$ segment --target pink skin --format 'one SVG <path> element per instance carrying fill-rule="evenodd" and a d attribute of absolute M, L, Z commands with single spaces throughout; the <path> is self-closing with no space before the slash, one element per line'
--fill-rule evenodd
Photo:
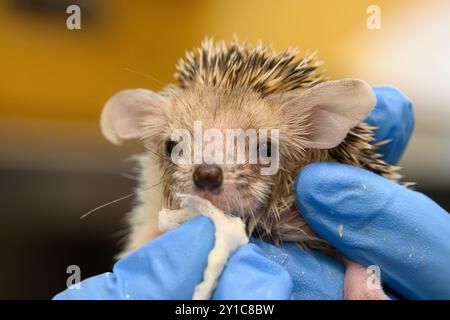
<path fill-rule="evenodd" d="M 349 260 L 345 259 L 346 270 L 344 282 L 344 300 L 390 300 L 388 296 L 384 292 L 382 288 L 376 289 L 370 289 L 367 285 L 367 281 L 370 276 L 371 275 L 366 272 L 366 268 L 359 264 Z"/>

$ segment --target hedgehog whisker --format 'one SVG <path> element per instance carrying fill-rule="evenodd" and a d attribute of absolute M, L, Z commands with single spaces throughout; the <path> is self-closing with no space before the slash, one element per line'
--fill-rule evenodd
<path fill-rule="evenodd" d="M 163 85 L 165 84 L 154 77 L 150 75 L 146 74 L 145 73 L 134 70 L 127 67 L 123 69 L 129 72 L 137 74 L 148 78 L 158 83 L 159 84 Z"/>
<path fill-rule="evenodd" d="M 140 192 L 146 190 L 148 190 L 159 185 L 163 183 L 163 181 L 161 181 L 157 183 L 147 187 L 145 187 L 137 191 L 126 195 L 111 201 L 107 203 L 101 205 L 91 210 L 84 214 L 80 217 L 80 220 L 85 218 L 95 212 L 103 208 L 121 201 L 136 195 Z"/>

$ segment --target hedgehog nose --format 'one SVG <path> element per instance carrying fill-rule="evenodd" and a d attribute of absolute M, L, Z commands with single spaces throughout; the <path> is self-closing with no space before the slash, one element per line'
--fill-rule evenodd
<path fill-rule="evenodd" d="M 206 190 L 213 191 L 218 189 L 222 185 L 223 181 L 223 175 L 222 170 L 219 166 L 215 165 L 199 165 L 195 170 L 193 174 L 193 180 L 196 187 L 202 190 Z"/>

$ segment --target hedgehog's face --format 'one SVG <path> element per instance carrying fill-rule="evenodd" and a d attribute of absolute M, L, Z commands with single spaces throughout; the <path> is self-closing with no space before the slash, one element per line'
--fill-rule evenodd
<path fill-rule="evenodd" d="M 151 134 L 152 149 L 157 151 L 161 156 L 159 161 L 163 170 L 163 176 L 165 196 L 170 204 L 177 193 L 186 193 L 198 195 L 210 201 L 217 207 L 226 212 L 240 215 L 251 214 L 266 204 L 277 178 L 279 157 L 278 152 L 279 137 L 273 129 L 281 129 L 282 120 L 269 103 L 254 94 L 243 94 L 236 92 L 225 92 L 213 89 L 199 88 L 173 92 L 165 107 L 165 124 L 158 133 Z"/>
<path fill-rule="evenodd" d="M 358 80 L 328 81 L 304 92 L 291 92 L 263 97 L 247 90 L 227 90 L 207 87 L 167 90 L 163 96 L 144 89 L 123 91 L 110 99 L 103 112 L 101 122 L 104 135 L 113 143 L 120 144 L 122 140 L 134 138 L 144 139 L 152 153 L 158 156 L 163 173 L 164 191 L 167 206 L 175 206 L 176 193 L 189 193 L 203 197 L 225 212 L 248 215 L 265 206 L 274 196 L 282 194 L 275 189 L 285 186 L 285 180 L 292 180 L 295 172 L 306 160 L 308 149 L 315 148 L 329 149 L 338 145 L 352 127 L 363 120 L 374 104 L 373 93 L 368 85 Z M 244 158 L 237 155 L 244 150 Z"/>

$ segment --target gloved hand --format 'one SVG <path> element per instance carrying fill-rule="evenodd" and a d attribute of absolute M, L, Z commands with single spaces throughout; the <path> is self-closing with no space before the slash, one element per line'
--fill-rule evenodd
<path fill-rule="evenodd" d="M 346 165 L 334 163 L 316 163 L 304 168 L 296 180 L 296 190 L 298 203 L 309 225 L 323 238 L 348 258 L 365 266 L 376 265 L 380 267 L 382 282 L 401 296 L 412 299 L 450 299 L 450 215 L 425 195 L 405 188 L 366 170 Z M 342 238 L 337 230 L 341 229 Z"/>
<path fill-rule="evenodd" d="M 136 251 L 118 261 L 114 266 L 112 273 L 106 273 L 86 279 L 79 284 L 79 288 L 67 289 L 54 297 L 54 299 L 191 299 L 196 285 L 201 282 L 206 265 L 208 255 L 214 244 L 214 225 L 207 217 L 197 217 L 185 223 L 181 226 L 155 239 Z M 292 289 L 292 283 L 291 278 L 285 269 L 278 264 L 264 257 L 260 248 L 253 244 L 249 244 L 240 247 L 231 258 L 228 264 L 229 270 L 239 270 L 239 275 L 234 278 L 231 286 L 220 281 L 219 286 L 220 290 L 216 291 L 213 298 L 218 299 L 230 299 L 238 297 L 244 299 L 289 299 Z"/>
<path fill-rule="evenodd" d="M 425 195 L 405 188 L 380 176 L 362 169 L 337 163 L 317 163 L 305 167 L 297 177 L 295 190 L 298 204 L 309 225 L 323 238 L 347 257 L 363 265 L 379 265 L 382 281 L 390 288 L 403 297 L 413 299 L 450 299 L 450 215 Z M 377 135 L 378 139 L 392 138 L 393 143 L 386 145 L 383 151 L 387 161 L 394 162 L 398 160 L 406 144 L 413 125 L 412 113 L 410 107 L 399 108 L 398 104 L 404 99 L 389 88 L 376 88 L 378 103 L 368 122 L 377 125 L 382 125 Z M 341 237 L 337 230 L 341 229 Z"/>

